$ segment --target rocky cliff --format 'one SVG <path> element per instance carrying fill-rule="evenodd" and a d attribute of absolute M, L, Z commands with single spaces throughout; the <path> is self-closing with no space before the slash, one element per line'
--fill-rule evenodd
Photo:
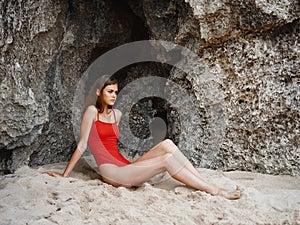
<path fill-rule="evenodd" d="M 167 125 L 167 136 L 177 142 L 184 153 L 197 166 L 226 170 L 244 170 L 275 174 L 283 174 L 300 175 L 300 136 L 300 88 L 299 27 L 300 10 L 299 1 L 295 0 L 284 1 L 278 0 L 263 1 L 259 0 L 167 1 L 152 1 L 148 0 L 130 1 L 111 1 L 107 0 L 71 1 L 42 0 L 21 1 L 0 0 L 0 96 L 1 100 L 0 125 L 0 169 L 2 174 L 12 172 L 21 165 L 27 164 L 31 166 L 67 160 L 76 145 L 71 122 L 71 107 L 76 86 L 83 73 L 93 61 L 107 51 L 123 44 L 145 39 L 165 40 L 183 46 L 198 55 L 197 61 L 188 73 L 164 63 L 148 63 L 133 65 L 119 72 L 121 88 L 136 78 L 158 73 L 163 77 L 187 89 L 196 111 L 188 111 L 181 113 L 181 118 L 191 118 L 197 128 L 192 135 L 181 128 L 192 121 L 178 120 L 178 110 L 168 107 L 168 103 L 162 99 L 152 98 L 141 101 L 132 111 L 140 115 L 131 118 L 133 133 L 142 137 L 148 135 L 148 125 L 143 118 L 162 117 Z M 136 154 L 135 150 L 122 149 L 130 158 Z M 178 141 L 179 133 L 185 141 Z M 166 52 L 174 50 L 166 47 Z M 146 127 L 140 125 L 145 123 Z"/>

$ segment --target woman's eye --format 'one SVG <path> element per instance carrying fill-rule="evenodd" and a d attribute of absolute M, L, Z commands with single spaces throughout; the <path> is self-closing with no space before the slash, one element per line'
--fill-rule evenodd
<path fill-rule="evenodd" d="M 111 90 L 106 91 L 110 94 L 115 93 L 117 96 L 118 92 L 117 91 Z"/>

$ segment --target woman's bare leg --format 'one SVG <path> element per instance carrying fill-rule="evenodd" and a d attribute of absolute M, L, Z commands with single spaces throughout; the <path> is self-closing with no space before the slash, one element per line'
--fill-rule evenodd
<path fill-rule="evenodd" d="M 144 161 L 142 160 L 148 159 L 169 153 L 173 154 L 176 159 L 181 162 L 182 162 L 182 167 L 183 165 L 195 175 L 197 176 L 204 181 L 206 180 L 201 176 L 199 172 L 192 164 L 183 154 L 174 143 L 170 139 L 166 139 L 155 146 L 138 159 L 134 162 Z"/>
<path fill-rule="evenodd" d="M 169 139 L 164 139 L 166 140 L 162 141 L 149 150 L 139 158 L 134 162 L 136 162 L 144 160 L 153 158 L 159 156 L 163 155 L 166 153 L 172 153 L 176 150 L 175 149 L 172 145 L 173 144 L 177 149 L 177 146 Z"/>
<path fill-rule="evenodd" d="M 210 185 L 208 181 L 207 181 L 201 176 L 199 172 L 192 164 L 183 154 L 174 143 L 170 139 L 166 139 L 155 146 L 147 152 L 137 160 L 134 162 L 139 162 L 148 159 L 169 153 L 173 154 L 173 155 L 181 164 L 181 168 L 184 167 L 200 179 L 204 183 Z M 217 187 L 219 188 L 219 192 L 218 194 L 223 196 L 227 198 L 231 198 L 228 196 L 236 196 L 236 195 L 240 196 L 240 190 L 238 186 L 235 191 L 231 191 L 231 192 L 223 188 Z"/>
<path fill-rule="evenodd" d="M 176 159 L 173 154 L 167 152 L 166 154 L 151 158 L 136 162 L 130 165 L 122 167 L 118 167 L 114 165 L 109 164 L 105 164 L 100 166 L 100 171 L 103 177 L 104 181 L 116 186 L 124 186 L 128 187 L 137 185 L 148 180 L 155 175 L 160 173 L 166 171 L 174 178 L 179 181 L 189 186 L 198 190 L 204 191 L 210 194 L 215 195 L 221 195 L 229 199 L 235 199 L 239 197 L 238 193 L 224 193 L 221 189 L 216 186 L 205 181 L 199 178 L 184 166 L 183 166 L 181 162 Z"/>

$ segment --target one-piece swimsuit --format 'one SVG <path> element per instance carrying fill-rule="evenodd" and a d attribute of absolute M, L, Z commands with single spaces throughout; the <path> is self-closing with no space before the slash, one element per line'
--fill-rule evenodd
<path fill-rule="evenodd" d="M 114 123 L 105 122 L 101 121 L 98 117 L 99 113 L 97 113 L 97 119 L 92 125 L 88 140 L 88 144 L 91 151 L 95 159 L 98 166 L 105 164 L 113 164 L 119 166 L 124 166 L 132 163 L 126 159 L 118 150 L 118 140 L 120 133 L 118 127 L 114 110 L 113 111 L 114 119 Z"/>

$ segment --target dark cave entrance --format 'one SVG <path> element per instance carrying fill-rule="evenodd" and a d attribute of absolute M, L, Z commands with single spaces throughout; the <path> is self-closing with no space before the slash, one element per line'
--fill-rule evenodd
<path fill-rule="evenodd" d="M 179 118 L 174 118 L 168 119 L 171 114 L 170 112 L 177 109 L 170 108 L 170 104 L 165 100 L 154 96 L 141 99 L 134 105 L 130 112 L 130 129 L 133 134 L 143 142 L 143 140 L 149 138 L 149 136 L 157 135 L 158 133 L 162 133 L 165 131 L 158 130 L 153 134 L 151 134 L 151 126 L 155 124 L 156 128 L 160 126 L 159 123 L 164 124 L 166 127 L 165 135 L 161 134 L 164 138 L 171 138 L 174 140 L 172 129 L 172 124 L 170 127 L 169 121 L 177 121 Z M 111 2 L 113 10 L 118 14 L 119 20 L 129 22 L 131 25 L 131 37 L 128 43 L 131 42 L 150 39 L 148 30 L 145 26 L 145 20 L 141 3 L 135 2 L 134 9 L 132 9 L 133 5 L 129 0 L 113 0 Z M 137 63 L 124 67 L 112 75 L 119 81 L 119 91 L 133 80 L 152 75 L 167 78 L 169 77 L 173 66 L 165 63 L 151 62 L 140 62 L 142 63 Z M 120 45 L 115 46 L 108 46 L 110 47 L 96 46 L 92 52 L 89 61 L 91 63 L 106 52 Z M 122 151 L 126 154 L 132 157 L 139 155 L 141 151 L 134 149 L 127 149 L 121 143 L 120 147 L 120 151 Z M 139 10 L 139 15 L 135 14 Z M 177 56 L 175 60 L 178 60 Z M 171 54 L 175 55 L 174 52 Z"/>
<path fill-rule="evenodd" d="M 11 165 L 12 152 L 11 150 L 1 149 L 0 152 L 0 161 L 1 165 L 0 170 L 0 176 L 3 175 L 9 174 L 14 172 L 10 169 L 11 167 L 10 163 Z"/>

